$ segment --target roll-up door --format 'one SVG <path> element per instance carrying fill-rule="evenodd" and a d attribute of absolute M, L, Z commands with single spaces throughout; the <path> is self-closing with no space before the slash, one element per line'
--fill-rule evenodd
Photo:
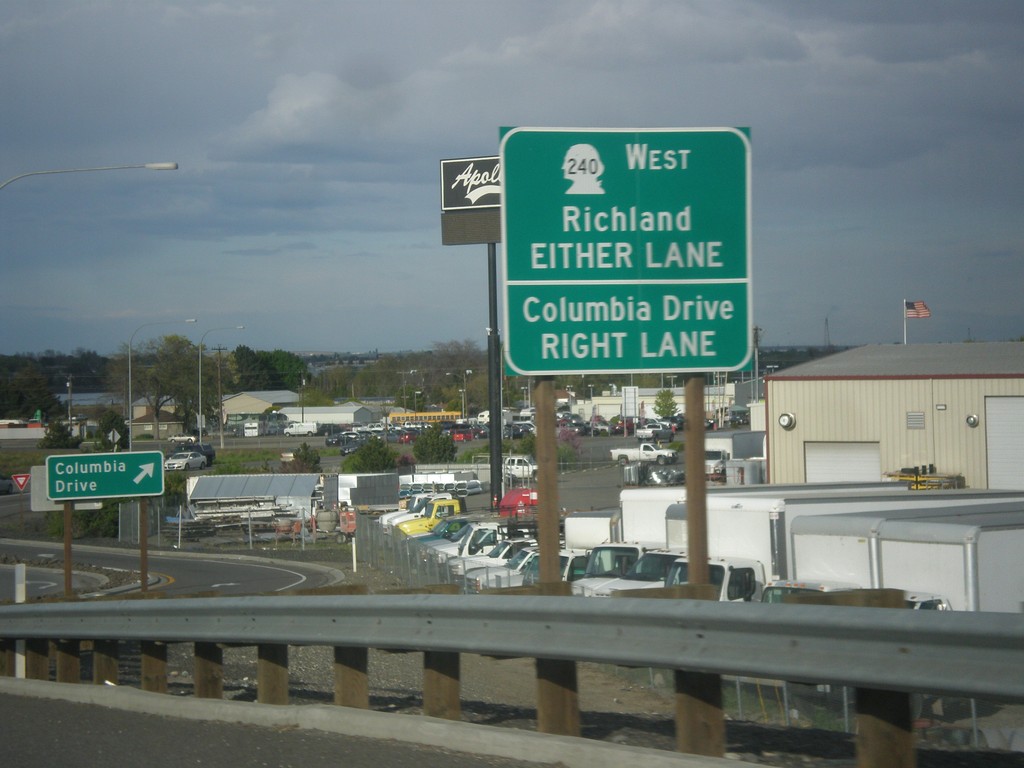
<path fill-rule="evenodd" d="M 981 426 L 986 432 L 988 488 L 1014 490 L 1024 489 L 1024 397 L 987 397 L 985 403 L 985 417 Z"/>
<path fill-rule="evenodd" d="M 878 482 L 882 480 L 880 448 L 878 443 L 870 442 L 807 442 L 805 446 L 805 471 L 807 483 L 862 481 Z"/>

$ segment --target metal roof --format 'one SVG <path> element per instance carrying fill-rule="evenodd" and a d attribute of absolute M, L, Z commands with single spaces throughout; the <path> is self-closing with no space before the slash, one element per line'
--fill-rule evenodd
<path fill-rule="evenodd" d="M 766 378 L 778 380 L 830 378 L 957 378 L 1024 377 L 1024 342 L 970 342 L 972 343 L 868 345 L 840 352 L 833 355 L 788 368 Z"/>
<path fill-rule="evenodd" d="M 199 477 L 190 497 L 191 501 L 246 498 L 310 497 L 320 478 L 320 474 L 264 474 L 260 475 L 212 475 Z"/>
<path fill-rule="evenodd" d="M 299 400 L 299 394 L 289 390 L 266 390 L 264 391 L 244 391 L 230 395 L 225 396 L 224 399 L 226 401 L 243 396 L 248 396 L 260 400 L 268 402 L 275 405 L 297 403 Z"/>

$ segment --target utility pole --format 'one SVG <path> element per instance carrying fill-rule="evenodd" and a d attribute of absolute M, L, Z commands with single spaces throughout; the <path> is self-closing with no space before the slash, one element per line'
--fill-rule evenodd
<path fill-rule="evenodd" d="M 227 350 L 225 347 L 219 346 L 214 348 L 217 354 L 218 403 L 217 417 L 219 426 L 219 448 L 224 449 L 224 430 L 223 407 L 221 368 L 222 364 L 221 353 Z"/>

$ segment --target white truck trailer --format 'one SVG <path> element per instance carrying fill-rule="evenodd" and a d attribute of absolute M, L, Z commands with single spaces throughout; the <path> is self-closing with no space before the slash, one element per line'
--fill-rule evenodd
<path fill-rule="evenodd" d="M 667 547 L 666 526 L 666 510 L 673 504 L 686 503 L 686 486 L 669 487 L 653 487 L 625 488 L 620 493 L 621 525 L 613 541 L 628 541 L 637 542 L 649 547 Z M 706 487 L 706 495 L 709 500 L 720 495 L 736 496 L 741 495 L 783 497 L 787 496 L 825 494 L 893 493 L 906 492 L 907 485 L 891 482 L 867 483 L 782 484 L 776 485 L 765 484 L 730 487 L 712 486 Z"/>
<path fill-rule="evenodd" d="M 706 521 L 708 554 L 717 557 L 739 557 L 757 560 L 763 563 L 769 580 L 789 579 L 796 574 L 795 560 L 789 544 L 793 522 L 804 516 L 872 512 L 878 514 L 903 510 L 990 505 L 1017 499 L 1024 501 L 1024 494 L 1018 491 L 977 491 L 958 489 L 947 490 L 879 492 L 875 490 L 799 493 L 790 491 L 787 495 L 733 494 L 707 494 Z M 666 512 L 666 546 L 687 549 L 688 527 L 686 503 L 672 505 Z"/>
<path fill-rule="evenodd" d="M 686 503 L 686 487 L 667 488 L 625 488 L 620 494 L 620 517 L 612 522 L 610 543 L 595 545 L 591 551 L 585 576 L 572 584 L 573 595 L 593 595 L 606 583 L 622 577 L 645 551 L 670 546 L 667 512 L 674 505 Z M 802 494 L 821 495 L 827 492 L 842 495 L 866 493 L 910 493 L 900 484 L 888 482 L 856 483 L 757 485 L 724 488 L 710 486 L 706 491 L 709 508 L 713 497 L 727 495 L 732 499 L 738 497 L 787 494 L 794 496 Z M 685 535 L 681 536 L 676 532 L 671 546 L 685 549 Z M 710 553 L 722 557 L 744 557 L 744 553 L 723 551 Z M 682 520 L 685 534 L 685 504 Z M 771 561 L 767 560 L 764 565 L 766 572 Z"/>
<path fill-rule="evenodd" d="M 588 550 L 605 543 L 611 542 L 620 526 L 621 514 L 619 508 L 609 508 L 594 510 L 576 510 L 568 513 L 563 520 L 564 544 L 567 549 L 578 550 Z"/>
<path fill-rule="evenodd" d="M 802 518 L 793 525 L 793 551 L 797 561 L 796 577 L 822 583 L 853 582 L 865 588 L 894 588 L 903 590 L 913 603 L 931 603 L 927 606 L 972 611 L 1019 612 L 1024 608 L 1024 560 L 1020 555 L 1024 541 L 1024 501 L 911 511 L 887 515 L 848 515 Z"/>

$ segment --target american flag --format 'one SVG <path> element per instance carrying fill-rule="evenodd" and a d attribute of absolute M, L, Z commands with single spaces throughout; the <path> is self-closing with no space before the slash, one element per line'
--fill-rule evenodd
<path fill-rule="evenodd" d="M 915 301 L 905 300 L 905 316 L 908 318 L 929 318 L 931 313 L 927 305 L 922 301 Z"/>

